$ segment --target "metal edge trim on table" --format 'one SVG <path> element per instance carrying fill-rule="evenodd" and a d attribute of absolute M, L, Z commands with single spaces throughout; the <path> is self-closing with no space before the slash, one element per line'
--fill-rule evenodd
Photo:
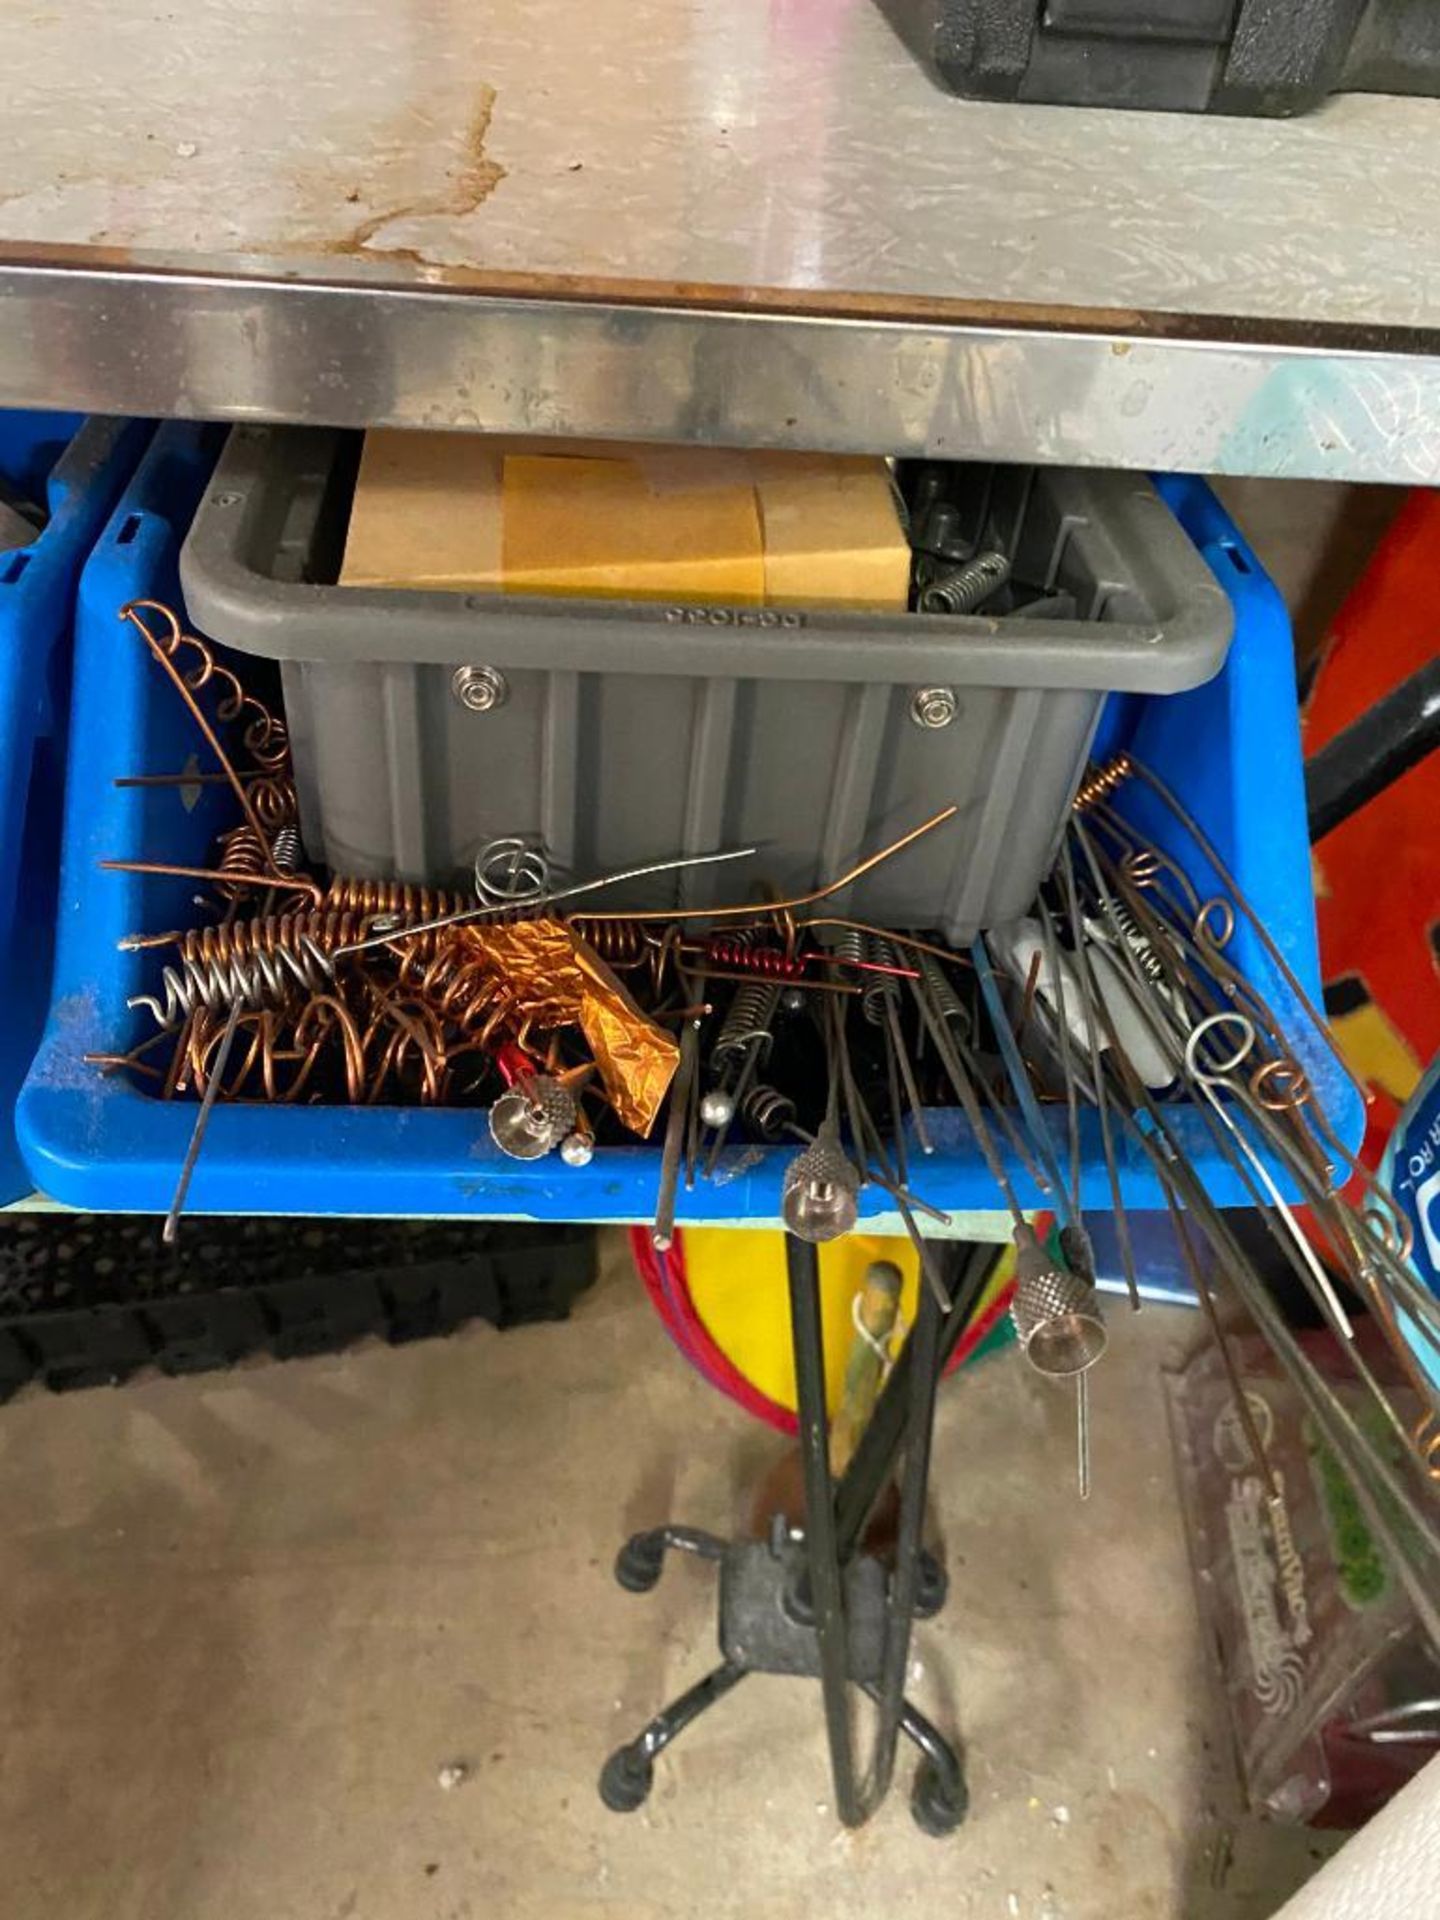
<path fill-rule="evenodd" d="M 737 291 L 728 307 L 694 297 L 638 299 L 606 295 L 522 297 L 449 275 L 400 284 L 359 274 L 318 277 L 31 260 L 0 248 L 0 404 L 191 418 L 270 420 L 357 427 L 380 425 L 867 452 L 1428 484 L 1440 481 L 1440 334 L 1181 316 L 997 310 L 930 305 L 908 316 L 894 301 L 817 312 Z"/>

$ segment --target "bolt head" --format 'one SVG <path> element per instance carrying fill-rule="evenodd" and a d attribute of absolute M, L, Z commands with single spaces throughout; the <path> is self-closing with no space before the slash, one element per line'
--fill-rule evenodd
<path fill-rule="evenodd" d="M 508 696 L 508 683 L 501 670 L 489 665 L 467 665 L 457 668 L 452 676 L 452 695 L 468 711 L 479 713 L 489 712 L 503 705 Z"/>
<path fill-rule="evenodd" d="M 927 687 L 916 690 L 911 699 L 911 718 L 916 725 L 926 729 L 938 730 L 951 724 L 958 712 L 958 702 L 954 689 L 947 687 Z"/>

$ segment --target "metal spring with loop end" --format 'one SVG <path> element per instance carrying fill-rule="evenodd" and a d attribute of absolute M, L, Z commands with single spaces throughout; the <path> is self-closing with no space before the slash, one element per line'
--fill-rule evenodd
<path fill-rule="evenodd" d="M 476 854 L 474 865 L 474 890 L 482 906 L 521 909 L 534 906 L 551 890 L 551 864 L 543 848 L 519 836 L 505 836 L 485 842 Z"/>
<path fill-rule="evenodd" d="M 764 1060 L 773 1041 L 772 1027 L 779 1006 L 780 988 L 767 982 L 758 980 L 741 984 L 737 989 L 711 1049 L 712 1060 L 722 1061 L 731 1055 L 755 1048 L 757 1060 Z"/>
<path fill-rule="evenodd" d="M 227 725 L 250 715 L 242 727 L 241 738 L 255 765 L 268 775 L 288 774 L 290 763 L 288 733 L 284 720 L 247 690 L 234 671 L 219 661 L 207 643 L 183 628 L 173 610 L 157 600 L 135 600 L 120 609 L 121 618 L 131 621 L 165 654 L 194 695 L 213 683 L 220 693 L 215 710 L 217 720 Z M 159 616 L 165 630 L 158 634 L 139 617 L 145 611 Z"/>
<path fill-rule="evenodd" d="M 755 1083 L 750 1086 L 740 1099 L 737 1110 L 740 1118 L 765 1140 L 778 1140 L 795 1124 L 796 1110 L 794 1101 L 774 1087 L 764 1083 Z"/>
<path fill-rule="evenodd" d="M 1133 774 L 1133 763 L 1128 753 L 1122 752 L 1113 757 L 1102 766 L 1095 768 L 1081 783 L 1072 802 L 1072 811 L 1082 813 L 1107 798 Z"/>
<path fill-rule="evenodd" d="M 152 995 L 136 995 L 127 1002 L 131 1008 L 148 1008 L 162 1028 L 174 1029 L 200 1006 L 212 1012 L 226 1010 L 235 1002 L 250 1010 L 281 1006 L 299 989 L 311 994 L 325 991 L 334 976 L 326 953 L 356 938 L 362 926 L 352 914 L 316 912 L 275 916 L 189 931 L 180 943 L 177 962 L 166 966 L 161 974 L 163 1001 Z"/>
<path fill-rule="evenodd" d="M 1005 553 L 988 551 L 930 581 L 920 592 L 918 606 L 922 613 L 955 615 L 966 615 L 976 610 L 1010 579 L 1011 563 Z"/>

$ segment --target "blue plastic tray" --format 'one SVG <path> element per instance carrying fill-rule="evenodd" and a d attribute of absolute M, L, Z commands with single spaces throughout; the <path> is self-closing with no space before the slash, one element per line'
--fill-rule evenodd
<path fill-rule="evenodd" d="M 177 596 L 176 556 L 215 447 L 206 429 L 163 427 L 87 567 L 81 587 L 70 787 L 54 999 L 49 1028 L 20 1103 L 20 1139 L 38 1185 L 57 1199 L 90 1209 L 161 1210 L 168 1204 L 195 1114 L 191 1103 L 167 1104 L 84 1064 L 86 1051 L 123 1049 L 144 1031 L 124 1003 L 153 973 L 154 959 L 115 951 L 121 934 L 190 923 L 194 885 L 96 872 L 105 855 L 205 859 L 216 826 L 230 824 L 231 806 L 220 790 L 115 789 L 116 774 L 181 768 L 202 749 L 179 702 L 115 612 L 131 596 Z M 494 1149 L 477 1110 L 217 1107 L 190 1194 L 195 1211 L 509 1216 L 556 1220 L 644 1220 L 655 1208 L 658 1147 L 601 1150 L 587 1169 L 509 1160 Z M 1317 966 L 1291 645 L 1283 603 L 1206 488 L 1195 481 L 1166 482 L 1167 499 L 1204 550 L 1236 604 L 1236 635 L 1225 671 L 1191 694 L 1119 703 L 1107 719 L 1108 745 L 1126 741 L 1176 787 L 1232 865 L 1308 990 L 1316 984 Z M 722 1163 L 721 1178 L 680 1196 L 681 1221 L 774 1223 L 787 1152 L 737 1148 Z M 915 1168 L 916 1186 L 931 1203 L 957 1212 L 994 1211 L 998 1201 L 962 1116 L 949 1110 L 931 1120 L 940 1150 Z M 1181 1111 L 1180 1124 L 1218 1199 L 1240 1205 L 1246 1196 L 1210 1147 L 1198 1116 Z M 1087 1116 L 1084 1204 L 1103 1211 L 1110 1202 L 1097 1128 Z M 1136 1155 L 1123 1164 L 1124 1191 L 1134 1206 L 1161 1204 L 1148 1164 Z M 1256 944 L 1242 927 L 1235 949 L 1265 989 L 1284 1001 Z M 1199 879 L 1202 862 L 1170 831 L 1164 839 Z M 1350 1135 L 1359 1116 L 1332 1100 L 1331 1112 Z M 884 1214 L 884 1197 L 866 1190 L 867 1218 Z M 1308 1059 L 1323 1090 L 1334 1094 L 1317 1061 Z"/>
<path fill-rule="evenodd" d="M 50 972 L 60 847 L 66 723 L 69 711 L 70 643 L 76 584 L 82 564 L 143 447 L 148 425 L 40 413 L 0 412 L 0 474 L 22 495 L 48 507 L 49 519 L 30 545 L 0 553 L 0 916 L 0 1117 L 0 1205 L 31 1191 L 32 1181 L 15 1142 L 13 1119 L 16 1096 L 33 1057 L 50 999 Z"/>

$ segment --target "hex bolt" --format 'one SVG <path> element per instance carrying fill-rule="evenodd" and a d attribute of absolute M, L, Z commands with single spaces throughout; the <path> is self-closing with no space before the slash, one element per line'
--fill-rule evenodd
<path fill-rule="evenodd" d="M 456 669 L 452 677 L 451 685 L 453 697 L 469 711 L 477 713 L 489 712 L 502 706 L 508 697 L 509 690 L 505 675 L 498 669 L 489 665 L 465 665 Z"/>
<path fill-rule="evenodd" d="M 910 705 L 911 718 L 916 725 L 926 729 L 941 729 L 952 723 L 958 711 L 958 702 L 954 689 L 947 687 L 927 687 L 915 690 Z"/>

